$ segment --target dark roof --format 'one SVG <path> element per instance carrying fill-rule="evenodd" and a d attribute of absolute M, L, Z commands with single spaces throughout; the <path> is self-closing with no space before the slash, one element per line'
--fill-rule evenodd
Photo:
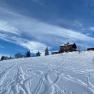
<path fill-rule="evenodd" d="M 60 47 L 71 46 L 76 46 L 76 44 L 75 43 L 71 44 L 67 43 L 69 44 L 60 45 Z"/>
<path fill-rule="evenodd" d="M 94 48 L 87 48 L 87 50 L 94 50 Z"/>

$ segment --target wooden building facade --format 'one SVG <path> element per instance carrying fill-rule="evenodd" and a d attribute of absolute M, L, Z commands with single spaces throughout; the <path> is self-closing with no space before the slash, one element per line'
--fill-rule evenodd
<path fill-rule="evenodd" d="M 64 44 L 63 47 L 61 44 L 59 51 L 59 53 L 68 52 L 77 51 L 77 47 L 75 43 L 73 44 L 72 44 L 66 43 L 68 44 Z"/>

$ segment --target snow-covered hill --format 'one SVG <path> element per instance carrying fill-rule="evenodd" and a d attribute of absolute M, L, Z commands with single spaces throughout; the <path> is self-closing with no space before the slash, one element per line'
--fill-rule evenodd
<path fill-rule="evenodd" d="M 3 61 L 0 62 L 0 94 L 94 94 L 94 52 L 92 51 L 88 51 L 90 52 L 84 52 L 78 53 L 80 52 L 66 53 L 62 54 L 45 56 L 37 57 L 11 60 Z"/>

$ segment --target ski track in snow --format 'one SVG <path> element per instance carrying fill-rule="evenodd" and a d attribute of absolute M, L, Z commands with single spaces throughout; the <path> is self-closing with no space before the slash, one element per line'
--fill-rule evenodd
<path fill-rule="evenodd" d="M 27 60 L 29 61 L 24 62 L 24 60 L 22 60 L 18 62 L 15 61 L 13 61 L 17 63 L 10 63 L 8 67 L 7 68 L 3 67 L 4 68 L 0 73 L 0 94 L 94 94 L 94 84 L 90 79 L 91 76 L 87 74 L 87 69 L 86 70 L 86 71 L 81 68 L 80 69 L 82 70 L 77 69 L 73 66 L 71 66 L 72 68 L 70 69 L 70 65 L 68 66 L 65 61 L 66 66 L 65 66 L 62 64 L 58 65 L 55 63 L 50 64 L 42 63 L 41 62 L 41 58 L 37 61 L 36 59 L 34 60 L 35 62 L 33 63 L 29 63 L 32 62 L 32 60 L 33 59 Z M 94 70 L 92 69 L 90 69 L 92 73 L 94 72 Z M 87 65 L 84 65 L 84 68 L 87 68 L 87 67 Z M 51 62 L 53 62 L 56 60 L 52 59 Z M 76 78 L 77 74 L 81 76 L 77 77 Z M 41 63 L 35 63 L 36 62 L 38 62 L 39 61 Z M 76 91 L 76 87 L 78 88 Z M 63 57 L 62 55 L 61 58 Z M 48 60 L 49 62 L 49 57 Z M 89 69 L 88 70 L 90 73 Z M 92 77 L 94 78 L 93 75 Z M 78 91 L 81 90 L 83 91 Z M 82 76 L 82 78 L 80 77 Z"/>

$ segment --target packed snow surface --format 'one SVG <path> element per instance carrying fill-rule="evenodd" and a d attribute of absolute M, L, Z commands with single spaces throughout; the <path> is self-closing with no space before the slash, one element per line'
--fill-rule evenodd
<path fill-rule="evenodd" d="M 81 53 L 77 52 L 66 53 L 54 55 L 45 56 L 37 57 L 26 58 L 10 60 L 2 61 L 0 63 L 0 94 L 94 94 L 94 52 L 92 51 L 88 51 L 82 52 Z"/>

